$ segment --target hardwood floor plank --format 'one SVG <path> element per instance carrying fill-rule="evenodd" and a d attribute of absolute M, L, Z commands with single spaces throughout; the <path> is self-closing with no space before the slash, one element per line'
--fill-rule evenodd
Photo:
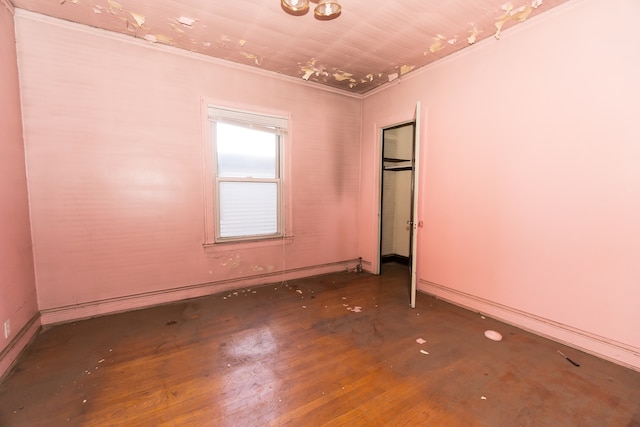
<path fill-rule="evenodd" d="M 20 359 L 11 375 L 0 386 L 0 426 L 9 426 L 348 426 L 407 426 L 424 425 L 449 426 L 640 426 L 640 374 L 420 293 L 415 311 L 409 308 L 407 271 L 405 266 L 385 265 L 384 274 L 340 273 L 239 290 L 162 306 L 54 326 L 42 332 Z M 505 338 L 500 342 L 489 341 L 482 333 L 487 329 L 499 330 Z M 577 369 L 557 354 L 558 348 L 582 364 Z"/>

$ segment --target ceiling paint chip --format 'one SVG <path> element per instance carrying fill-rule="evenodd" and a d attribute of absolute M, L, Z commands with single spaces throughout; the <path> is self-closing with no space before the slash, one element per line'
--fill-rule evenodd
<path fill-rule="evenodd" d="M 502 10 L 505 10 L 507 12 L 511 11 L 513 9 L 513 5 L 510 1 L 502 6 Z"/>
<path fill-rule="evenodd" d="M 112 0 L 107 0 L 107 2 L 110 8 L 110 12 L 112 13 L 116 13 L 113 11 L 120 11 L 122 10 L 122 6 L 118 3 Z"/>
<path fill-rule="evenodd" d="M 190 27 L 197 21 L 194 19 L 182 16 L 179 19 L 178 17 L 178 22 L 183 25 Z"/>
<path fill-rule="evenodd" d="M 122 0 L 0 0 L 34 12 L 131 36 L 152 43 L 160 43 L 238 63 L 322 84 L 337 89 L 362 95 L 395 80 L 401 80 L 407 74 L 432 63 L 449 54 L 488 38 L 501 38 L 503 31 L 570 0 L 477 0 L 472 8 L 463 1 L 411 0 L 399 2 L 392 10 L 372 8 L 368 0 L 352 0 L 349 13 L 336 22 L 344 26 L 332 28 L 334 24 L 322 24 L 323 29 L 299 20 L 297 25 L 287 14 L 282 14 L 275 0 L 254 0 L 254 4 L 269 5 L 269 14 L 247 14 L 243 7 L 225 7 L 222 2 L 210 10 L 201 9 L 201 0 L 175 1 L 171 0 L 145 1 Z M 402 40 L 414 40 L 401 46 L 394 43 L 378 43 L 379 37 L 384 37 L 386 25 L 403 21 Z M 345 29 L 354 27 L 365 14 L 368 25 L 359 27 L 353 34 Z M 304 47 L 288 48 L 282 43 L 305 39 Z M 417 4 L 430 10 L 424 17 L 413 12 Z M 60 7 L 71 3 L 79 7 Z M 312 55 L 319 55 L 312 61 L 308 61 Z"/>
<path fill-rule="evenodd" d="M 403 65 L 400 68 L 400 74 L 401 76 L 411 71 L 415 68 L 415 66 Z"/>
<path fill-rule="evenodd" d="M 240 52 L 248 59 L 250 59 L 254 61 L 257 66 L 260 66 L 261 64 L 262 59 L 257 56 L 256 55 L 244 52 Z"/>
<path fill-rule="evenodd" d="M 528 18 L 531 13 L 533 9 L 531 6 L 527 5 L 520 8 L 518 8 L 522 10 L 517 11 L 513 16 L 518 22 L 522 22 Z"/>
<path fill-rule="evenodd" d="M 429 49 L 431 53 L 434 53 L 439 51 L 445 47 L 443 43 L 443 41 L 447 38 L 439 33 L 437 36 L 433 38 L 434 42 L 431 44 Z"/>
<path fill-rule="evenodd" d="M 337 72 L 333 74 L 334 79 L 337 81 L 343 81 L 347 80 L 353 83 L 357 82 L 352 78 L 353 74 L 345 72 Z"/>
<path fill-rule="evenodd" d="M 136 22 L 139 28 L 140 27 L 145 23 L 145 16 L 137 13 L 131 12 L 130 12 L 132 16 Z"/>
<path fill-rule="evenodd" d="M 330 74 L 322 67 L 317 67 L 316 65 L 317 59 L 313 58 L 305 64 L 301 66 L 300 71 L 304 71 L 304 75 L 301 77 L 305 80 L 308 80 L 313 74 L 317 77 L 323 76 L 326 77 Z"/>
<path fill-rule="evenodd" d="M 513 3 L 508 3 L 502 6 L 502 9 L 506 12 L 496 20 L 495 25 L 496 31 L 494 36 L 496 39 L 500 39 L 502 30 L 505 24 L 512 19 L 518 22 L 523 22 L 528 18 L 534 9 L 539 7 L 542 3 L 542 0 L 532 0 L 530 5 L 526 4 L 514 9 Z"/>
<path fill-rule="evenodd" d="M 497 40 L 499 40 L 501 35 L 502 28 L 503 26 L 509 18 L 505 18 L 507 19 L 501 19 L 495 22 L 496 32 L 494 36 Z"/>
<path fill-rule="evenodd" d="M 171 23 L 170 25 L 173 29 L 175 31 L 179 33 L 184 33 L 184 30 L 179 26 L 174 23 Z"/>
<path fill-rule="evenodd" d="M 480 32 L 476 26 L 474 25 L 471 31 L 471 33 L 467 40 L 469 44 L 473 44 L 476 42 L 477 38 L 477 37 L 480 33 Z"/>
<path fill-rule="evenodd" d="M 158 43 L 159 42 L 163 44 L 172 45 L 173 45 L 173 40 L 170 38 L 166 36 L 158 34 L 158 35 L 155 36 Z"/>

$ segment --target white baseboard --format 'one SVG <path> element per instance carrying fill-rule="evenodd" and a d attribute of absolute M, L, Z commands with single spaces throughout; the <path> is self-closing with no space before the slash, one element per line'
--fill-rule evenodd
<path fill-rule="evenodd" d="M 8 374 L 22 352 L 36 336 L 41 326 L 40 315 L 39 313 L 35 313 L 32 317 L 16 334 L 7 347 L 0 352 L 0 384 L 4 379 L 5 375 Z"/>
<path fill-rule="evenodd" d="M 358 263 L 358 259 L 339 262 L 287 270 L 283 273 L 282 271 L 273 272 L 235 279 L 216 282 L 211 282 L 117 297 L 52 308 L 43 309 L 40 313 L 42 326 L 61 323 L 148 307 L 204 296 L 241 288 L 266 284 L 341 271 L 354 268 Z"/>
<path fill-rule="evenodd" d="M 640 371 L 640 348 L 635 347 L 599 336 L 585 331 L 528 313 L 434 283 L 422 280 L 418 284 L 419 290 L 454 304 L 488 316 L 552 340 L 569 346 L 636 371 Z"/>

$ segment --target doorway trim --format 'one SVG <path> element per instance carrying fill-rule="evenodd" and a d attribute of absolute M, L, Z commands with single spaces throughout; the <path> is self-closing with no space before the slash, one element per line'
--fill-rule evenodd
<path fill-rule="evenodd" d="M 375 252 L 373 273 L 377 275 L 381 274 L 381 265 L 382 213 L 382 191 L 384 167 L 383 156 L 383 150 L 384 130 L 391 129 L 413 124 L 415 132 L 416 119 L 412 117 L 405 120 L 399 121 L 384 125 L 376 125 L 377 139 L 376 153 L 377 157 L 377 185 L 375 186 L 376 192 L 374 200 L 377 207 L 376 236 L 375 243 L 376 245 Z M 411 196 L 416 198 L 416 195 Z M 415 143 L 415 135 L 414 140 Z"/>

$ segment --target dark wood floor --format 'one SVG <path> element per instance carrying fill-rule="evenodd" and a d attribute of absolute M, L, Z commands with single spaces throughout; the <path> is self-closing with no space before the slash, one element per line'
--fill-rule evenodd
<path fill-rule="evenodd" d="M 381 277 L 361 273 L 342 273 L 253 288 L 153 308 L 56 326 L 41 333 L 0 387 L 0 426 L 159 426 L 257 426 L 268 425 L 317 426 L 418 426 L 640 426 L 640 374 L 422 294 L 418 296 L 416 310 L 408 307 L 408 279 L 406 267 L 385 264 Z M 483 334 L 486 329 L 498 330 L 505 337 L 500 343 L 489 340 Z M 557 353 L 559 349 L 581 365 L 576 368 Z"/>

